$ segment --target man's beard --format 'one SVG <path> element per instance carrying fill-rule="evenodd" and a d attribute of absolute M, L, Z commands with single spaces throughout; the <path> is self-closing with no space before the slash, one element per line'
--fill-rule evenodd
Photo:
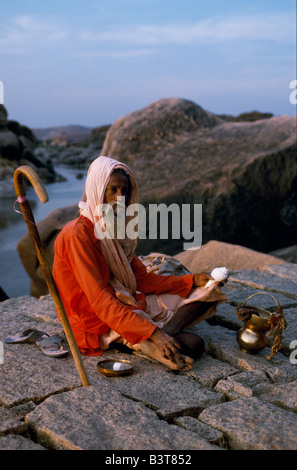
<path fill-rule="evenodd" d="M 119 242 L 123 241 L 126 237 L 126 208 L 124 198 L 121 198 L 121 200 L 112 201 L 109 205 L 105 218 L 106 222 L 106 229 L 110 235 L 114 235 L 111 237 L 119 241 Z"/>
<path fill-rule="evenodd" d="M 127 215 L 127 208 L 125 204 L 125 197 L 121 196 L 118 199 L 107 204 L 98 205 L 96 209 L 96 215 L 97 219 L 95 225 L 95 236 L 102 241 L 104 239 L 113 240 L 119 243 L 128 258 L 133 254 L 138 238 L 138 218 L 136 214 L 138 213 L 138 203 L 132 215 Z M 131 212 L 134 210 L 134 204 Z"/>

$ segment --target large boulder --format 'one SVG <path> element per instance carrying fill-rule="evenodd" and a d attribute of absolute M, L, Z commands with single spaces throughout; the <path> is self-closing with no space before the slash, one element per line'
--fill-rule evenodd
<path fill-rule="evenodd" d="M 239 244 L 263 252 L 267 252 L 294 244 L 296 240 L 297 224 L 297 176 L 296 153 L 296 117 L 280 116 L 257 120 L 253 122 L 235 122 L 227 121 L 204 110 L 193 102 L 175 98 L 158 101 L 142 109 L 118 119 L 109 129 L 102 150 L 102 154 L 118 159 L 128 164 L 135 175 L 139 186 L 140 202 L 146 205 L 153 203 L 203 204 L 203 244 L 213 239 L 235 244 Z M 147 246 L 147 251 L 161 251 L 172 255 L 183 250 L 183 240 L 157 240 L 156 245 L 143 241 L 142 246 Z"/>
<path fill-rule="evenodd" d="M 263 253 L 238 245 L 221 242 L 214 240 L 207 243 L 196 250 L 188 250 L 174 255 L 174 258 L 184 265 L 191 273 L 204 272 L 211 272 L 214 268 L 226 266 L 231 271 L 235 271 L 245 269 L 262 270 L 265 266 L 283 264 L 285 261 L 277 257 Z"/>
<path fill-rule="evenodd" d="M 78 216 L 78 205 L 74 205 L 54 210 L 44 219 L 36 224 L 44 250 L 47 264 L 52 272 L 53 259 L 54 257 L 54 243 L 58 235 L 66 223 Z M 39 262 L 29 232 L 25 236 L 20 239 L 17 246 L 18 254 L 25 269 L 30 278 L 30 285 L 31 295 L 37 297 L 48 294 L 48 289 L 41 266 Z"/>
<path fill-rule="evenodd" d="M 2 129 L 0 133 L 0 153 L 3 159 L 4 158 L 10 160 L 19 160 L 21 156 L 22 152 L 20 140 L 19 140 L 18 136 L 8 129 Z"/>
<path fill-rule="evenodd" d="M 35 148 L 38 142 L 37 139 L 31 130 L 26 126 L 22 125 L 16 121 L 8 120 L 8 115 L 7 111 L 3 105 L 0 105 L 0 154 L 2 158 L 9 160 L 19 161 L 23 158 L 30 159 L 30 155 L 33 154 Z"/>

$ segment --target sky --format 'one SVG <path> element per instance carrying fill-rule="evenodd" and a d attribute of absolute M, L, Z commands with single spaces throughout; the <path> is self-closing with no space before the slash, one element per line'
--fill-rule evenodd
<path fill-rule="evenodd" d="M 296 0 L 127 0 L 1 0 L 0 49 L 0 81 L 3 85 L 4 103 L 10 118 L 34 129 L 72 124 L 93 127 L 112 123 L 119 118 L 163 98 L 177 97 L 193 101 L 212 113 L 236 115 L 253 110 L 281 115 L 296 115 L 296 106 L 290 102 L 290 85 L 296 78 Z"/>

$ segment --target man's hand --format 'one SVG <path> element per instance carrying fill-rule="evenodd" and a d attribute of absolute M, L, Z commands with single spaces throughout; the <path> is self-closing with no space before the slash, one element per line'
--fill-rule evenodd
<path fill-rule="evenodd" d="M 194 275 L 193 284 L 194 287 L 204 287 L 208 281 L 214 279 L 209 274 L 205 273 L 198 273 Z"/>
<path fill-rule="evenodd" d="M 168 359 L 174 363 L 181 362 L 185 362 L 180 354 L 178 350 L 182 348 L 181 347 L 177 340 L 173 337 L 169 335 L 162 330 L 157 327 L 151 336 L 150 339 L 155 345 L 158 349 L 164 358 Z"/>

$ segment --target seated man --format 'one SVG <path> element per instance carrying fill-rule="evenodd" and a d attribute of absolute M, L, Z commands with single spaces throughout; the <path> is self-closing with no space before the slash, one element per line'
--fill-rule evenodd
<path fill-rule="evenodd" d="M 120 196 L 125 198 L 126 206 L 138 203 L 138 190 L 133 174 L 126 165 L 107 157 L 100 156 L 90 165 L 85 186 L 86 202 L 80 201 L 81 214 L 79 218 L 67 223 L 56 239 L 53 269 L 53 275 L 79 348 L 84 355 L 100 355 L 113 344 L 120 343 L 139 351 L 165 364 L 172 369 L 190 369 L 192 361 L 204 351 L 204 342 L 199 336 L 182 331 L 187 327 L 213 315 L 216 311 L 217 304 L 228 300 L 216 284 L 209 287 L 203 287 L 212 276 L 205 273 L 191 274 L 180 276 L 165 276 L 147 272 L 145 266 L 135 254 L 137 239 L 118 237 L 116 232 L 113 238 L 103 236 L 107 223 L 104 217 L 98 215 L 98 207 L 107 204 L 114 209 L 115 217 L 117 212 L 116 202 Z"/>

